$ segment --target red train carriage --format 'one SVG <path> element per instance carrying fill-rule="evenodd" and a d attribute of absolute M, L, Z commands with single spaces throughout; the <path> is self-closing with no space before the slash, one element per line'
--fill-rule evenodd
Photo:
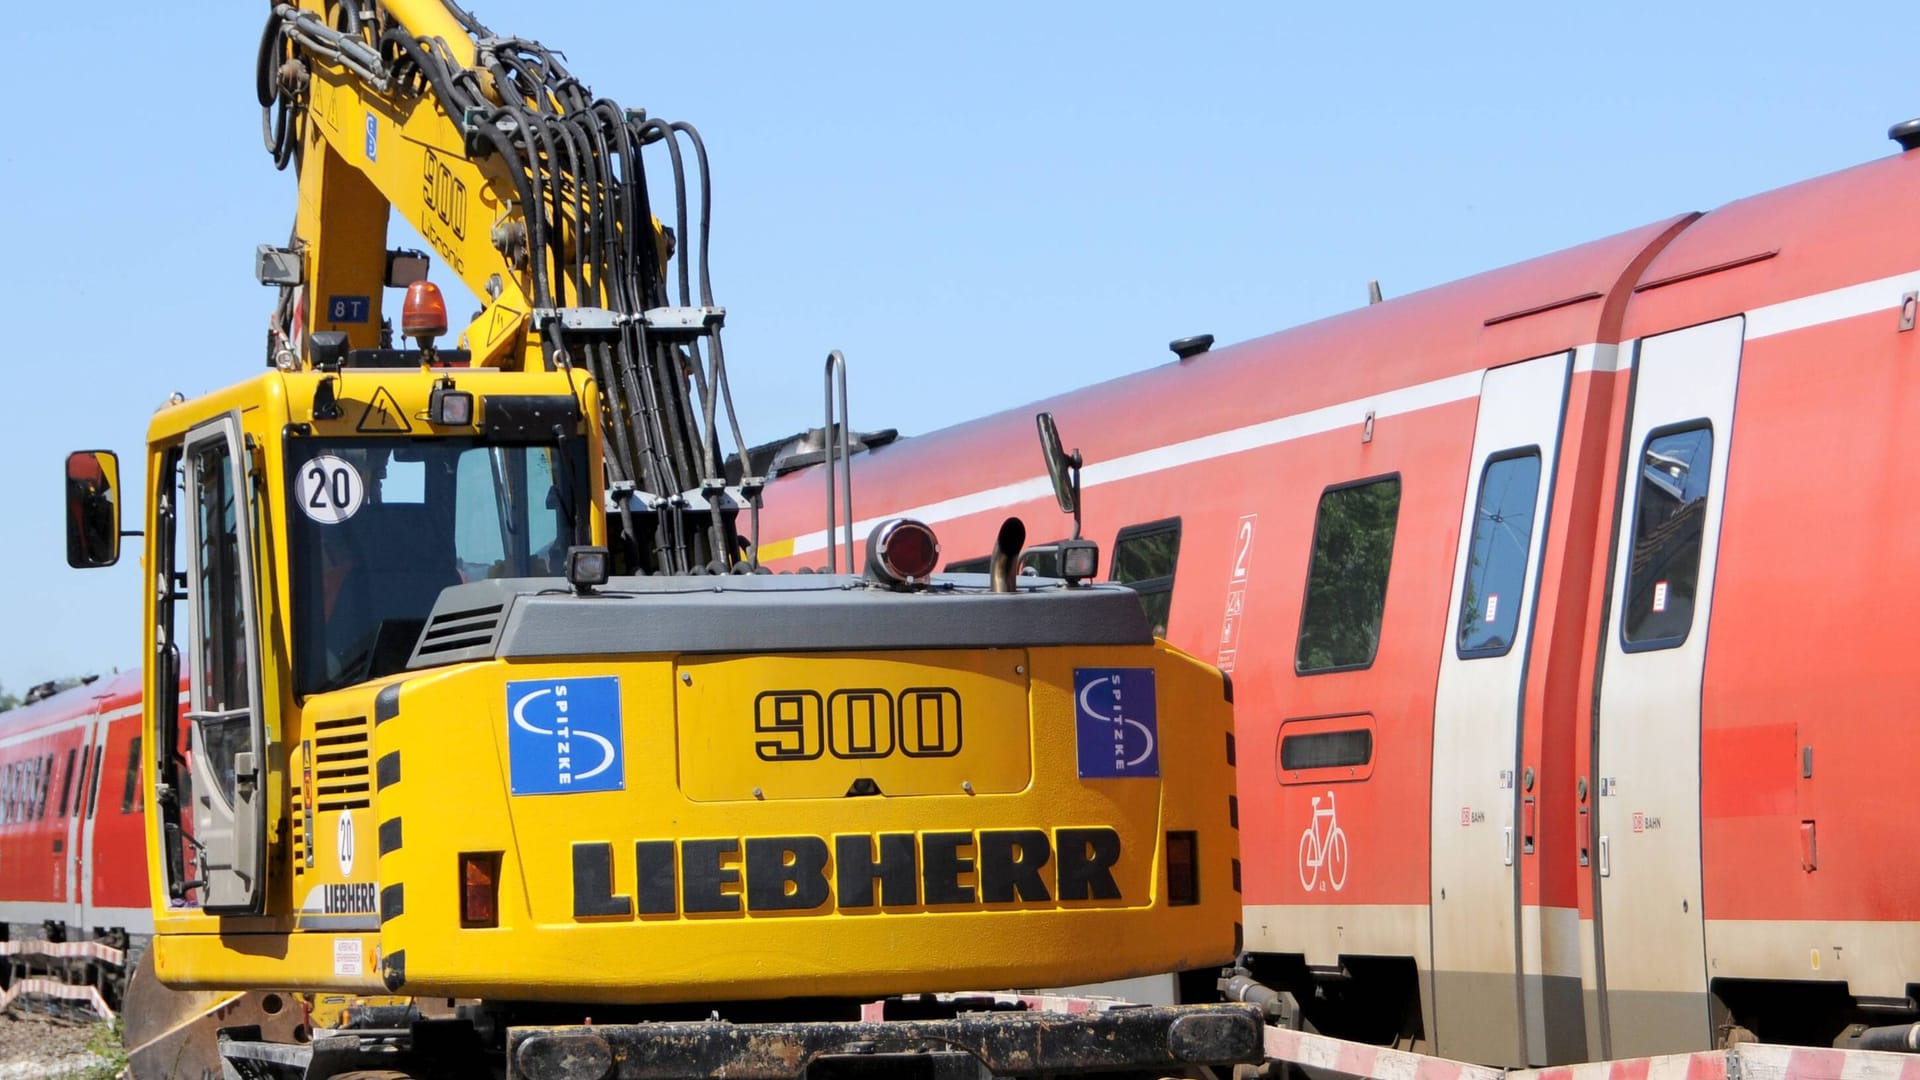
<path fill-rule="evenodd" d="M 112 676 L 0 713 L 0 918 L 9 941 L 48 938 L 74 942 L 101 939 L 122 947 L 151 933 L 143 810 L 139 785 L 141 676 L 137 671 Z"/>
<path fill-rule="evenodd" d="M 1261 978 L 1295 991 L 1321 1029 L 1490 1063 L 1537 1064 L 1705 1048 L 1744 1036 L 1826 1044 L 1850 1026 L 1920 1021 L 1920 875 L 1914 857 L 1920 630 L 1920 360 L 1920 231 L 1902 227 L 1920 203 L 1920 153 L 1908 153 L 1164 366 L 856 456 L 856 534 L 897 513 L 933 522 L 956 569 L 982 569 L 1002 519 L 1016 513 L 1042 541 L 1067 534 L 1034 446 L 1033 414 L 1044 408 L 1085 455 L 1086 525 L 1116 580 L 1133 583 L 1171 641 L 1235 674 L 1246 943 Z M 825 563 L 820 468 L 772 485 L 762 553 L 778 568 Z"/>

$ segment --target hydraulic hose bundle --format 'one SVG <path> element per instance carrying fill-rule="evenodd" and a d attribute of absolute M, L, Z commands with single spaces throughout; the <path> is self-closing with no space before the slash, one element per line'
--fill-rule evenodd
<path fill-rule="evenodd" d="M 306 87 L 313 62 L 340 66 L 361 81 L 370 97 L 430 99 L 464 135 L 466 155 L 509 183 L 514 197 L 492 230 L 501 270 L 527 289 L 545 367 L 589 370 L 598 386 L 608 434 L 607 467 L 632 565 L 670 573 L 744 570 L 723 515 L 714 511 L 692 537 L 684 525 L 689 493 L 699 490 L 710 507 L 725 486 L 717 424 L 723 409 L 734 447 L 745 448 L 730 395 L 708 260 L 711 191 L 705 147 L 691 124 L 661 121 L 593 95 L 549 49 L 531 40 L 499 37 L 455 4 L 445 7 L 473 38 L 475 63 L 466 67 L 442 38 L 417 36 L 382 8 L 359 14 L 352 3 L 329 5 L 327 19 L 282 2 L 274 6 L 261 40 L 256 79 L 266 145 L 277 166 L 300 165 Z M 673 229 L 659 227 L 649 199 L 642 150 L 663 146 L 672 169 Z M 689 244 L 689 166 L 699 173 L 697 244 Z M 659 511 L 651 540 L 642 540 L 630 504 Z"/>

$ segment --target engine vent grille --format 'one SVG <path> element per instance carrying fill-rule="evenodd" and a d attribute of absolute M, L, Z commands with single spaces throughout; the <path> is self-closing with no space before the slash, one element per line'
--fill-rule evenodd
<path fill-rule="evenodd" d="M 366 716 L 319 720 L 314 726 L 313 749 L 313 779 L 316 809 L 324 811 L 365 808 L 370 805 L 371 787 L 370 754 L 370 727 Z"/>
<path fill-rule="evenodd" d="M 503 624 L 505 604 L 494 604 L 462 610 L 434 612 L 425 627 L 408 665 L 413 668 L 492 656 Z"/>

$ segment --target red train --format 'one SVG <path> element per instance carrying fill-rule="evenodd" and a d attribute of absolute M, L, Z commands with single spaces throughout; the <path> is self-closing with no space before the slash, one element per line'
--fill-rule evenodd
<path fill-rule="evenodd" d="M 135 670 L 101 679 L 0 713 L 0 918 L 9 941 L 44 937 L 74 941 L 104 939 L 121 948 L 151 933 L 142 796 L 139 783 L 141 674 Z"/>
<path fill-rule="evenodd" d="M 855 455 L 856 535 L 894 514 L 932 522 L 955 569 L 981 569 L 1003 518 L 1020 514 L 1032 534 L 1066 534 L 1034 441 L 1034 413 L 1048 409 L 1083 453 L 1087 532 L 1177 645 L 1233 671 L 1246 941 L 1257 975 L 1296 994 L 1319 1029 L 1493 1064 L 1540 1064 L 1711 1047 L 1746 1038 L 1817 1044 L 1920 1020 L 1920 861 L 1915 858 L 1920 671 L 1920 375 L 1920 232 L 1902 225 L 1920 204 L 1920 122 L 1895 128 L 1903 153 L 1702 213 L 1688 215 Z M 772 484 L 761 552 L 776 568 L 825 563 L 820 468 Z"/>

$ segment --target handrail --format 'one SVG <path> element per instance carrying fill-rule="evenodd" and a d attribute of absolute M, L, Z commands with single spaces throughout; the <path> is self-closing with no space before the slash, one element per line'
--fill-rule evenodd
<path fill-rule="evenodd" d="M 829 573 L 838 573 L 838 562 L 834 534 L 836 524 L 835 473 L 837 449 L 839 467 L 842 471 L 845 516 L 844 537 L 848 573 L 855 572 L 851 468 L 851 438 L 848 417 L 846 367 L 843 354 L 837 349 L 830 352 L 826 360 L 824 376 L 825 392 L 825 422 L 823 428 L 823 447 L 826 470 L 826 543 Z M 835 409 L 836 388 L 838 393 L 838 413 Z"/>

